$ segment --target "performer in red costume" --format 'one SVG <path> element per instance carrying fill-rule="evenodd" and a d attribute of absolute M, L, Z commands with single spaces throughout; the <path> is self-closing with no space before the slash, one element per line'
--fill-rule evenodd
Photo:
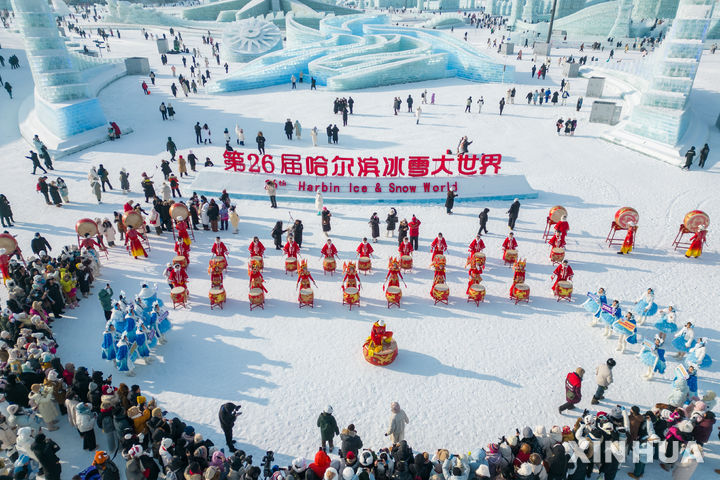
<path fill-rule="evenodd" d="M 209 267 L 208 271 L 211 277 L 211 285 L 214 287 L 222 287 L 223 281 L 223 269 L 217 264 Z"/>
<path fill-rule="evenodd" d="M 176 255 L 185 257 L 188 263 L 190 259 L 189 254 L 191 249 L 190 246 L 180 239 L 178 239 L 176 243 L 174 248 Z"/>
<path fill-rule="evenodd" d="M 297 258 L 299 255 L 300 246 L 296 243 L 290 234 L 286 243 L 284 247 L 283 246 L 283 251 L 287 257 L 292 258 Z"/>
<path fill-rule="evenodd" d="M 553 292 L 556 292 L 558 281 L 568 281 L 572 280 L 574 273 L 572 269 L 569 265 L 567 260 L 563 260 L 561 264 L 557 266 L 552 275 L 550 279 L 556 279 L 552 287 Z"/>
<path fill-rule="evenodd" d="M 700 257 L 702 253 L 703 245 L 706 241 L 707 231 L 705 225 L 700 225 L 697 232 L 691 237 L 690 242 L 690 246 L 686 252 L 685 256 L 689 258 L 691 257 L 695 258 Z"/>
<path fill-rule="evenodd" d="M 564 238 L 560 232 L 556 232 L 554 236 L 549 239 L 548 243 L 549 245 L 554 248 L 564 248 L 566 244 Z"/>
<path fill-rule="evenodd" d="M 6 249 L 2 248 L 4 249 L 0 249 L 0 271 L 2 275 L 3 279 L 3 284 L 6 284 L 6 279 L 10 279 L 9 270 L 9 264 L 10 256 L 6 254 Z"/>
<path fill-rule="evenodd" d="M 326 243 L 321 250 L 321 258 L 328 258 L 328 257 L 332 258 L 339 257 L 337 254 L 337 248 L 332 244 L 332 240 L 328 239 Z"/>
<path fill-rule="evenodd" d="M 624 241 L 618 254 L 627 254 L 631 253 L 634 247 L 635 235 L 637 228 L 634 222 L 628 222 L 627 234 L 626 235 Z"/>
<path fill-rule="evenodd" d="M 178 236 L 186 245 L 190 245 L 191 241 L 190 237 L 188 233 L 188 229 L 187 222 L 180 215 L 176 219 L 176 228 L 178 232 Z"/>
<path fill-rule="evenodd" d="M 344 292 L 346 288 L 352 287 L 360 289 L 361 287 L 361 282 L 354 263 L 350 262 L 349 264 L 343 264 L 343 270 L 345 274 L 343 280 L 342 285 L 342 289 Z"/>
<path fill-rule="evenodd" d="M 393 332 L 389 331 L 386 331 L 386 327 L 384 321 L 381 319 L 373 324 L 370 336 L 370 346 L 373 347 L 382 346 L 383 342 L 389 343 L 392 338 Z"/>
<path fill-rule="evenodd" d="M 216 237 L 216 239 L 212 247 L 211 252 L 216 256 L 220 256 L 224 257 L 227 262 L 226 255 L 229 251 L 225 245 L 221 240 L 220 237 Z"/>
<path fill-rule="evenodd" d="M 560 221 L 555 224 L 555 231 L 560 233 L 562 238 L 563 242 L 565 242 L 565 238 L 569 230 L 569 224 L 567 221 L 567 215 L 563 215 Z"/>
<path fill-rule="evenodd" d="M 400 279 L 404 279 L 400 271 L 399 263 L 396 259 L 391 257 L 389 261 L 389 270 L 384 283 L 387 283 L 387 286 L 391 286 L 400 287 L 399 283 Z M 383 287 L 383 289 L 385 288 L 385 284 Z"/>
<path fill-rule="evenodd" d="M 310 283 L 311 281 L 317 288 L 317 285 L 314 280 L 308 269 L 307 264 L 307 260 L 302 260 L 299 266 L 298 275 L 298 279 L 296 283 L 296 288 L 306 289 L 311 288 Z"/>
<path fill-rule="evenodd" d="M 129 228 L 125 235 L 125 243 L 126 249 L 129 246 L 128 250 L 132 256 L 136 259 L 140 256 L 148 257 L 148 256 L 142 244 L 140 239 L 143 238 L 142 234 L 133 228 Z"/>
<path fill-rule="evenodd" d="M 466 295 L 470 293 L 470 287 L 475 284 L 479 284 L 482 280 L 481 274 L 482 272 L 473 267 L 469 272 L 469 278 L 468 285 L 466 291 Z"/>
<path fill-rule="evenodd" d="M 264 279 L 262 274 L 260 271 L 259 265 L 253 263 L 249 271 L 250 283 L 249 289 L 259 288 L 263 290 L 266 294 L 268 291 L 264 286 Z"/>
<path fill-rule="evenodd" d="M 94 256 L 97 257 L 96 251 L 95 250 L 96 248 L 102 251 L 106 251 L 107 249 L 101 245 L 92 238 L 91 238 L 89 233 L 85 233 L 83 238 L 79 246 L 80 250 L 84 248 Z"/>
<path fill-rule="evenodd" d="M 412 255 L 413 250 L 412 243 L 410 242 L 408 237 L 404 237 L 403 241 L 399 246 L 398 250 L 401 256 L 406 255 Z"/>
<path fill-rule="evenodd" d="M 474 258 L 475 253 L 480 252 L 485 249 L 485 245 L 482 239 L 479 233 L 474 240 L 470 244 L 468 248 L 469 254 L 465 265 L 472 265 Z"/>
<path fill-rule="evenodd" d="M 260 242 L 258 237 L 256 235 L 248 248 L 251 257 L 256 256 L 264 257 L 265 246 Z"/>
<path fill-rule="evenodd" d="M 359 245 L 356 250 L 358 257 L 372 257 L 374 250 L 372 246 L 368 241 L 366 236 Z"/>
<path fill-rule="evenodd" d="M 508 250 L 516 250 L 518 246 L 517 241 L 515 240 L 513 232 L 510 232 L 506 238 L 503 242 L 502 246 L 503 254 L 504 256 L 505 251 Z"/>
<path fill-rule="evenodd" d="M 438 233 L 438 235 L 431 244 L 431 248 L 432 260 L 438 255 L 444 255 L 447 250 L 447 245 L 445 240 L 443 237 L 442 233 Z"/>
<path fill-rule="evenodd" d="M 171 270 L 168 275 L 168 281 L 172 284 L 173 288 L 180 287 L 187 288 L 187 284 L 188 276 L 184 269 L 182 268 L 180 264 L 175 264 Z"/>

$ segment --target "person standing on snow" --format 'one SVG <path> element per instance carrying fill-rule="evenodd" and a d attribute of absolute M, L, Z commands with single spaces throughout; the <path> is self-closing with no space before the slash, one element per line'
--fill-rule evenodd
<path fill-rule="evenodd" d="M 698 166 L 703 169 L 705 165 L 705 163 L 709 154 L 709 149 L 710 151 L 708 144 L 706 143 L 700 152 L 699 162 Z"/>
<path fill-rule="evenodd" d="M 604 393 L 613 381 L 612 369 L 616 364 L 615 359 L 611 358 L 603 364 L 599 365 L 596 369 L 596 377 L 597 389 L 591 401 L 591 405 L 597 405 L 600 400 L 604 399 Z"/>
<path fill-rule="evenodd" d="M 418 245 L 419 231 L 419 227 L 421 224 L 421 220 L 417 219 L 415 215 L 413 215 L 411 220 L 408 224 L 408 235 L 411 243 L 413 247 L 413 250 L 417 251 L 419 249 Z"/>
<path fill-rule="evenodd" d="M 229 402 L 224 404 L 220 407 L 219 414 L 219 418 L 220 424 L 225 436 L 226 443 L 230 452 L 234 452 L 238 449 L 234 446 L 235 440 L 231 437 L 233 437 L 232 431 L 237 417 L 243 413 L 240 410 L 241 406 Z"/>
<path fill-rule="evenodd" d="M 582 397 L 581 393 L 582 381 L 585 372 L 583 368 L 579 367 L 573 372 L 571 372 L 567 375 L 565 383 L 566 398 L 566 402 L 558 408 L 559 413 L 563 414 L 563 411 L 574 409 L 576 404 L 580 402 Z"/>
<path fill-rule="evenodd" d="M 448 214 L 452 214 L 452 208 L 454 207 L 454 203 L 455 199 L 458 195 L 455 191 L 454 187 L 450 187 L 450 188 L 447 193 L 446 202 L 445 200 L 446 213 Z"/>
<path fill-rule="evenodd" d="M 508 224 L 510 230 L 514 230 L 517 219 L 519 215 L 520 202 L 516 197 L 507 212 L 505 212 L 509 215 Z"/>
<path fill-rule="evenodd" d="M 405 425 L 409 423 L 409 420 L 405 412 L 400 407 L 399 402 L 391 402 L 391 411 L 392 413 L 390 421 L 390 426 L 384 436 L 390 436 L 390 439 L 393 445 L 399 444 L 400 442 L 404 440 L 405 430 Z"/>
<path fill-rule="evenodd" d="M 334 447 L 333 442 L 334 436 L 340 433 L 335 419 L 333 415 L 333 407 L 328 405 L 319 416 L 317 421 L 317 425 L 320 429 L 321 437 L 321 448 L 325 449 L 326 442 L 330 452 L 332 452 Z"/>
<path fill-rule="evenodd" d="M 311 135 L 312 142 L 315 147 L 318 145 L 317 140 L 317 138 L 318 130 L 316 126 L 314 126 L 311 131 L 310 135 Z"/>
<path fill-rule="evenodd" d="M 486 226 L 488 220 L 489 208 L 484 208 L 482 212 L 479 215 L 479 222 L 480 226 L 478 232 L 478 234 L 488 233 Z"/>

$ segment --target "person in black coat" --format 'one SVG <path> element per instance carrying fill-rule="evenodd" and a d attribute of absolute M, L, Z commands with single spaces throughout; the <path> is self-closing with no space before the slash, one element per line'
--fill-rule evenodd
<path fill-rule="evenodd" d="M 486 226 L 488 219 L 489 208 L 484 208 L 482 212 L 479 215 L 479 222 L 480 226 L 478 231 L 478 235 L 480 235 L 484 233 L 487 234 L 488 232 Z"/>
<path fill-rule="evenodd" d="M 371 228 L 371 235 L 373 239 L 373 242 L 377 243 L 377 239 L 380 235 L 379 231 L 379 227 L 380 219 L 376 212 L 373 212 L 372 216 L 370 217 L 369 224 Z"/>
<path fill-rule="evenodd" d="M 709 154 L 709 149 L 710 151 L 708 144 L 706 143 L 702 149 L 701 149 L 699 158 L 699 162 L 698 166 L 703 169 L 705 165 L 705 163 Z"/>
<path fill-rule="evenodd" d="M 230 452 L 235 452 L 236 450 L 234 443 L 232 431 L 237 417 L 241 414 L 240 410 L 241 406 L 230 402 L 224 404 L 220 407 L 219 414 L 219 420 L 223 431 L 225 435 L 225 440 Z"/>
<path fill-rule="evenodd" d="M 277 221 L 271 233 L 271 235 L 274 241 L 275 247 L 278 250 L 282 250 L 282 235 L 288 230 L 283 230 L 283 225 L 282 221 Z"/>
<path fill-rule="evenodd" d="M 0 219 L 2 222 L 2 227 L 12 227 L 14 222 L 13 217 L 11 206 L 8 199 L 4 194 L 0 194 Z"/>
<path fill-rule="evenodd" d="M 284 125 L 284 130 L 286 135 L 289 140 L 292 140 L 292 136 L 294 128 L 293 125 L 292 121 L 289 119 L 287 119 Z"/>
<path fill-rule="evenodd" d="M 404 219 L 399 223 L 398 228 L 398 245 L 402 244 L 404 238 L 408 236 L 409 228 L 408 222 Z"/>
<path fill-rule="evenodd" d="M 29 390 L 23 383 L 18 381 L 16 375 L 13 374 L 8 376 L 7 380 L 7 384 L 4 390 L 5 399 L 11 404 L 16 404 L 24 408 L 29 408 L 29 403 L 28 398 Z"/>
<path fill-rule="evenodd" d="M 452 214 L 452 209 L 454 206 L 454 201 L 456 196 L 457 198 L 458 194 L 453 190 L 455 189 L 451 187 L 447 193 L 445 204 L 447 214 Z"/>
<path fill-rule="evenodd" d="M 61 288 L 59 284 L 54 277 L 49 277 L 46 284 L 46 291 L 47 297 L 51 303 L 51 309 L 55 318 L 61 318 L 65 304 Z"/>
<path fill-rule="evenodd" d="M 516 221 L 519 215 L 520 203 L 516 197 L 507 212 L 508 216 L 509 216 L 508 223 L 510 230 L 514 230 Z"/>
<path fill-rule="evenodd" d="M 78 367 L 73 378 L 73 383 L 72 387 L 81 399 L 86 399 L 88 395 L 89 385 L 91 380 L 86 367 L 80 366 L 82 367 Z"/>
<path fill-rule="evenodd" d="M 259 153 L 263 155 L 265 154 L 265 146 L 266 140 L 261 131 L 260 131 L 256 137 L 256 141 Z"/>
<path fill-rule="evenodd" d="M 321 215 L 321 219 L 322 229 L 326 237 L 330 235 L 327 233 L 331 231 L 331 214 L 327 207 L 323 207 Z"/>
<path fill-rule="evenodd" d="M 33 169 L 32 174 L 35 175 L 37 168 L 41 169 L 44 173 L 47 173 L 47 171 L 40 163 L 40 161 L 37 153 L 31 150 L 30 152 L 29 150 L 30 155 L 25 157 L 26 158 L 30 159 L 32 161 Z"/>
<path fill-rule="evenodd" d="M 304 226 L 300 219 L 296 220 L 291 228 L 291 233 L 295 241 L 299 247 L 302 247 L 303 235 Z"/>
<path fill-rule="evenodd" d="M 691 146 L 691 148 L 686 152 L 685 157 L 686 161 L 682 168 L 680 169 L 685 169 L 689 170 L 692 164 L 695 154 L 696 156 L 695 146 Z"/>
<path fill-rule="evenodd" d="M 38 433 L 31 447 L 32 452 L 34 453 L 43 469 L 44 473 L 44 478 L 47 480 L 60 480 L 61 476 L 61 467 L 59 459 L 56 454 L 61 448 L 52 440 L 46 438 L 45 434 L 41 433 Z"/>
<path fill-rule="evenodd" d="M 398 221 L 397 211 L 393 208 L 391 208 L 386 218 L 386 232 L 387 230 L 386 236 L 390 237 L 394 236 L 394 232 Z"/>
<path fill-rule="evenodd" d="M 214 199 L 211 199 L 208 208 L 207 212 L 211 227 L 212 232 L 217 232 L 218 230 L 219 208 Z"/>
<path fill-rule="evenodd" d="M 39 232 L 36 232 L 33 239 L 31 241 L 31 249 L 35 255 L 39 255 L 40 251 L 50 252 L 52 249 L 50 245 L 46 239 L 41 236 Z"/>

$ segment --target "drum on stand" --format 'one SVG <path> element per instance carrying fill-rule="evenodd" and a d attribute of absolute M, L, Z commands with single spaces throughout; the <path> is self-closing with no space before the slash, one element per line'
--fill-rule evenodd
<path fill-rule="evenodd" d="M 568 281 L 560 281 L 557 283 L 556 292 L 557 300 L 564 299 L 571 300 L 572 290 L 573 292 L 573 286 L 572 282 Z"/>
<path fill-rule="evenodd" d="M 297 270 L 297 258 L 293 257 L 287 257 L 285 261 L 285 270 L 286 274 L 289 273 L 296 272 Z"/>
<path fill-rule="evenodd" d="M 441 266 L 445 266 L 446 264 L 446 257 L 442 254 L 436 254 L 432 261 L 433 265 Z"/>
<path fill-rule="evenodd" d="M 432 286 L 432 297 L 435 303 L 435 304 L 440 303 L 448 304 L 449 296 L 449 286 L 444 283 L 439 283 Z"/>
<path fill-rule="evenodd" d="M 371 270 L 372 266 L 371 260 L 370 257 L 362 256 L 361 256 L 358 261 L 358 270 L 363 272 L 367 272 Z"/>
<path fill-rule="evenodd" d="M 216 305 L 222 309 L 224 304 L 226 300 L 226 293 L 224 288 L 211 288 L 208 295 L 210 302 L 210 308 L 213 309 Z"/>
<path fill-rule="evenodd" d="M 99 233 L 99 229 L 97 223 L 93 220 L 88 218 L 84 218 L 77 221 L 75 227 L 78 237 L 83 238 L 87 234 L 93 237 Z"/>
<path fill-rule="evenodd" d="M 400 265 L 401 269 L 406 270 L 411 270 L 413 266 L 413 257 L 409 255 L 402 255 L 400 259 Z"/>
<path fill-rule="evenodd" d="M 349 305 L 351 310 L 353 305 L 359 304 L 359 292 L 358 288 L 352 287 L 347 287 L 343 292 L 343 305 Z"/>
<path fill-rule="evenodd" d="M 400 287 L 392 286 L 388 286 L 385 293 L 388 305 L 388 309 L 389 307 L 394 306 L 400 307 L 400 303 L 402 296 L 402 291 Z"/>
<path fill-rule="evenodd" d="M 250 258 L 250 265 L 258 265 L 259 269 L 262 271 L 264 268 L 264 261 L 262 256 L 253 256 L 251 257 Z"/>
<path fill-rule="evenodd" d="M 639 221 L 639 213 L 634 209 L 630 207 L 621 207 L 616 213 L 614 219 L 615 223 L 619 228 L 623 230 L 627 230 L 630 222 L 637 225 Z"/>
<path fill-rule="evenodd" d="M 551 249 L 550 255 L 550 259 L 553 264 L 557 264 L 562 262 L 565 256 L 565 249 L 561 247 L 555 247 Z"/>
<path fill-rule="evenodd" d="M 217 268 L 221 270 L 223 270 L 227 269 L 227 261 L 225 257 L 223 256 L 214 256 L 209 260 L 209 265 L 210 269 L 214 269 Z"/>
<path fill-rule="evenodd" d="M 477 265 L 483 269 L 486 263 L 486 255 L 482 252 L 475 252 L 473 256 L 473 265 Z"/>
<path fill-rule="evenodd" d="M 188 295 L 187 290 L 185 287 L 180 286 L 172 288 L 170 293 L 174 310 L 178 306 L 185 308 L 187 308 Z"/>
<path fill-rule="evenodd" d="M 179 264 L 182 268 L 186 268 L 188 264 L 186 257 L 181 255 L 180 255 L 173 257 L 172 265 L 173 264 L 174 265 Z"/>
<path fill-rule="evenodd" d="M 376 351 L 370 348 L 370 340 L 367 340 L 363 345 L 363 356 L 367 362 L 377 366 L 384 366 L 388 365 L 394 361 L 398 354 L 398 347 L 396 342 L 393 338 L 390 343 L 383 343 L 382 350 Z"/>
<path fill-rule="evenodd" d="M 506 265 L 507 264 L 512 264 L 517 260 L 518 256 L 518 251 L 514 249 L 508 249 L 504 251 L 503 259 Z"/>
<path fill-rule="evenodd" d="M 298 298 L 299 304 L 299 308 L 302 308 L 304 306 L 309 306 L 314 309 L 314 291 L 310 288 L 304 288 L 300 289 Z"/>
<path fill-rule="evenodd" d="M 258 307 L 264 309 L 264 291 L 260 288 L 253 288 L 249 290 L 250 311 Z"/>
<path fill-rule="evenodd" d="M 690 232 L 694 233 L 698 232 L 701 225 L 707 228 L 710 222 L 709 216 L 705 212 L 698 210 L 694 210 L 687 213 L 684 218 L 683 223 L 684 227 Z"/>
<path fill-rule="evenodd" d="M 564 207 L 560 206 L 555 206 L 550 209 L 548 216 L 548 221 L 553 224 L 560 222 L 563 216 L 567 215 L 567 211 Z"/>
<path fill-rule="evenodd" d="M 182 217 L 182 220 L 186 220 L 189 216 L 189 209 L 185 204 L 181 203 L 175 203 L 170 206 L 169 210 L 170 216 L 173 220 L 177 221 L 178 217 Z"/>
<path fill-rule="evenodd" d="M 529 285 L 522 283 L 517 283 L 512 286 L 510 292 L 510 298 L 514 300 L 517 305 L 520 301 L 529 302 L 530 290 Z"/>
<path fill-rule="evenodd" d="M 144 224 L 144 220 L 141 214 L 134 210 L 123 213 L 123 224 L 128 228 L 132 228 L 137 229 L 142 232 L 145 232 L 142 228 Z"/>
<path fill-rule="evenodd" d="M 481 284 L 474 284 L 469 287 L 468 293 L 468 302 L 475 302 L 479 307 L 479 303 L 484 301 L 485 293 L 485 287 Z"/>
<path fill-rule="evenodd" d="M 326 256 L 323 260 L 323 268 L 324 272 L 328 272 L 332 273 L 335 271 L 336 267 L 336 262 L 334 257 Z"/>

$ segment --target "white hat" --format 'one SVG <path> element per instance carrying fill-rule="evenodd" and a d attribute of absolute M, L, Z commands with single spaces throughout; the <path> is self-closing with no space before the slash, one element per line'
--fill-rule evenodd
<path fill-rule="evenodd" d="M 133 445 L 128 451 L 128 456 L 132 458 L 139 456 L 143 453 L 143 449 L 141 445 Z"/>
<path fill-rule="evenodd" d="M 333 407 L 330 405 L 328 405 L 323 411 L 324 413 L 331 414 L 333 413 Z"/>
<path fill-rule="evenodd" d="M 338 473 L 336 469 L 332 467 L 328 467 L 325 472 L 324 475 L 324 479 L 327 480 L 336 480 L 338 477 Z"/>
<path fill-rule="evenodd" d="M 476 471 L 475 472 L 477 476 L 484 477 L 490 477 L 490 474 L 488 465 L 482 464 L 476 469 Z"/>
<path fill-rule="evenodd" d="M 165 437 L 167 438 L 163 438 L 161 442 L 161 446 L 166 448 L 167 449 L 171 447 L 173 443 L 172 439 Z"/>
<path fill-rule="evenodd" d="M 342 474 L 343 480 L 352 480 L 355 474 L 355 471 L 350 467 L 345 467 L 343 470 Z"/>
<path fill-rule="evenodd" d="M 364 450 L 359 454 L 358 459 L 359 463 L 363 466 L 370 466 L 373 462 L 374 460 L 372 452 L 368 451 L 369 450 Z"/>

